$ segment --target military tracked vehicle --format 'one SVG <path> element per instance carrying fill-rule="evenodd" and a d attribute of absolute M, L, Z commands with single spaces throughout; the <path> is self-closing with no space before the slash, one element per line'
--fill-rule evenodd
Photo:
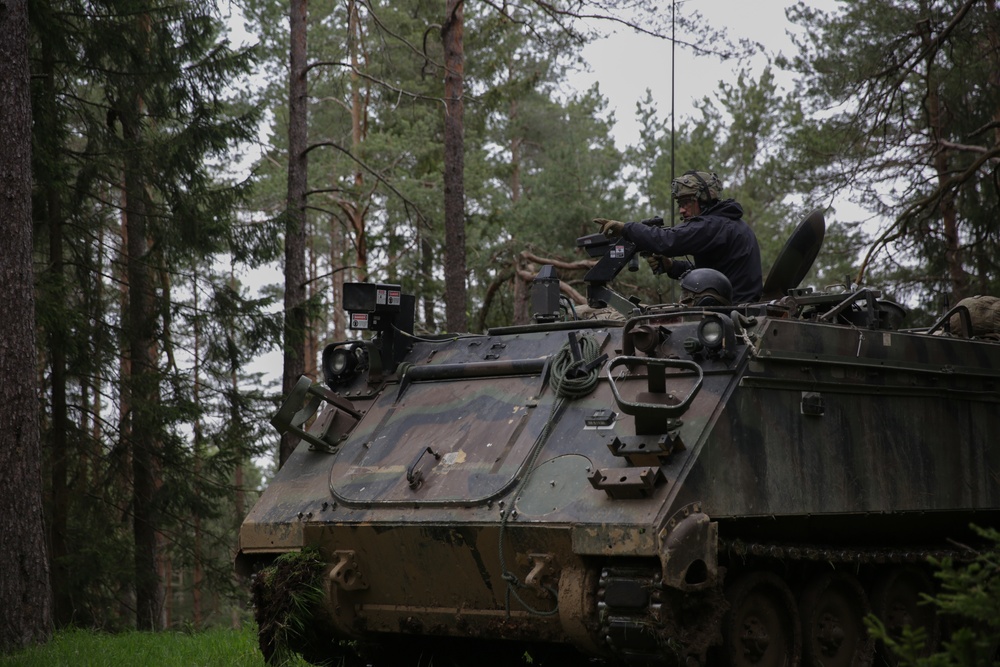
<path fill-rule="evenodd" d="M 961 306 L 926 329 L 903 329 L 904 310 L 870 287 L 821 292 L 799 286 L 819 251 L 824 232 L 823 215 L 814 212 L 799 225 L 766 278 L 764 302 L 727 306 L 643 305 L 616 293 L 608 285 L 636 257 L 629 242 L 584 236 L 578 243 L 599 260 L 586 276 L 591 313 L 619 313 L 590 320 L 560 299 L 558 278 L 549 266 L 534 281 L 535 324 L 492 329 L 484 335 L 413 336 L 413 298 L 392 285 L 347 285 L 343 305 L 363 339 L 333 343 L 322 352 L 323 382 L 303 378 L 273 422 L 301 437 L 301 443 L 242 524 L 237 567 L 247 575 L 285 553 L 311 548 L 322 565 L 322 600 L 313 607 L 298 649 L 309 659 L 396 665 L 509 664 L 527 652 L 534 664 L 793 666 L 883 664 L 861 620 L 872 611 L 894 632 L 906 625 L 923 626 L 932 642 L 940 635 L 938 620 L 918 599 L 932 588 L 927 556 L 960 556 L 972 525 L 997 526 L 1000 503 L 1000 343 L 953 334 L 954 317 L 973 331 Z"/>

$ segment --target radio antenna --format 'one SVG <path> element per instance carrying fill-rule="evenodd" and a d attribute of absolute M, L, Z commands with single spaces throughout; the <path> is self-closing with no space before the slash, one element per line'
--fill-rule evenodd
<path fill-rule="evenodd" d="M 671 9 L 671 126 L 670 133 L 671 169 L 670 173 L 671 183 L 672 185 L 675 175 L 675 69 L 676 57 L 675 59 L 676 45 L 675 33 L 676 19 L 676 0 L 672 0 Z M 672 227 L 675 223 L 675 203 L 672 196 L 670 196 L 671 208 L 670 223 Z"/>

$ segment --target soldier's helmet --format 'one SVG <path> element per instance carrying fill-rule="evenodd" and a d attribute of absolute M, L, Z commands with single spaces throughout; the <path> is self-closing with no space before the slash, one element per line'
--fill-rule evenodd
<path fill-rule="evenodd" d="M 676 200 L 688 197 L 695 197 L 703 206 L 712 204 L 719 200 L 722 190 L 721 182 L 715 173 L 702 171 L 689 171 L 679 177 L 674 179 L 671 184 L 672 196 Z"/>
<path fill-rule="evenodd" d="M 702 268 L 697 268 L 689 271 L 681 277 L 681 304 L 697 306 L 722 306 L 731 305 L 732 299 L 732 287 L 730 282 L 724 274 L 714 269 Z"/>

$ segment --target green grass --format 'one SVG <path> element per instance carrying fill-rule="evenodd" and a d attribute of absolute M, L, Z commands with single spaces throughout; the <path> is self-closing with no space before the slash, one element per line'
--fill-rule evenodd
<path fill-rule="evenodd" d="M 240 630 L 219 629 L 190 634 L 173 632 L 155 633 L 131 632 L 119 634 L 108 634 L 82 630 L 58 631 L 49 643 L 7 656 L 0 656 L 0 667 L 265 667 L 264 661 L 257 647 L 256 626 L 250 623 Z M 285 667 L 304 667 L 308 664 L 296 657 L 295 661 L 286 662 Z"/>

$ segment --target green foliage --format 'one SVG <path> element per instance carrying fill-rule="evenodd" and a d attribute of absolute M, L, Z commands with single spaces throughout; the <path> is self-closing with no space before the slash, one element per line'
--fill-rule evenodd
<path fill-rule="evenodd" d="M 160 667 L 225 666 L 230 667 L 264 667 L 265 661 L 257 648 L 256 625 L 247 622 L 239 630 L 219 629 L 197 633 L 151 633 L 129 632 L 118 634 L 110 634 L 74 629 L 57 632 L 49 643 L 0 658 L 0 667 L 134 667 L 138 665 L 156 665 Z M 296 657 L 286 663 L 286 667 L 304 667 L 308 664 Z"/>
<path fill-rule="evenodd" d="M 996 76 L 998 57 L 994 44 L 1000 31 L 1000 17 L 988 5 L 951 0 L 915 1 L 844 0 L 833 13 L 816 10 L 801 2 L 788 15 L 807 29 L 798 57 L 785 63 L 801 74 L 799 90 L 805 116 L 792 138 L 793 160 L 804 166 L 803 175 L 816 188 L 849 195 L 851 200 L 887 220 L 880 243 L 889 247 L 877 260 L 890 267 L 883 275 L 893 278 L 893 291 L 924 308 L 939 309 L 943 295 L 954 298 L 996 291 L 1000 285 L 996 224 L 989 224 L 1000 201 L 992 162 L 1000 152 L 996 134 L 990 131 L 1000 99 Z"/>
<path fill-rule="evenodd" d="M 322 584 L 322 576 L 325 565 L 316 550 L 308 549 L 301 552 L 291 552 L 279 556 L 271 566 L 263 569 L 255 575 L 252 585 L 255 619 L 258 625 L 260 650 L 270 665 L 287 665 L 297 653 L 309 652 L 320 639 L 316 636 L 318 619 L 323 615 L 321 605 L 324 595 Z"/>
<path fill-rule="evenodd" d="M 249 359 L 274 345 L 276 327 L 270 300 L 250 297 L 235 279 L 231 257 L 255 267 L 277 254 L 272 230 L 265 224 L 246 225 L 241 213 L 250 185 L 233 177 L 229 167 L 245 143 L 256 139 L 259 109 L 241 87 L 255 64 L 253 51 L 231 48 L 213 2 L 104 1 L 93 5 L 69 0 L 43 0 L 31 3 L 34 133 L 34 201 L 40 357 L 42 436 L 46 454 L 46 496 L 55 577 L 57 622 L 110 629 L 128 628 L 133 621 L 128 601 L 134 594 L 132 523 L 136 511 L 131 464 L 138 447 L 128 427 L 141 415 L 149 426 L 136 431 L 153 443 L 150 456 L 158 475 L 149 513 L 161 538 L 160 561 L 179 575 L 166 604 L 174 622 L 190 616 L 193 571 L 204 572 L 202 624 L 217 623 L 235 602 L 230 550 L 237 509 L 237 473 L 253 486 L 261 475 L 248 463 L 271 442 L 262 432 L 270 402 L 261 392 L 240 391 Z M 145 236 L 148 252 L 141 262 L 150 279 L 149 321 L 137 322 L 122 288 L 128 281 L 125 236 Z M 129 334 L 143 325 L 156 367 L 144 371 L 149 401 L 136 392 L 138 369 L 129 365 Z M 141 179 L 142 207 L 131 206 L 122 186 L 126 176 Z"/>
<path fill-rule="evenodd" d="M 439 28 L 444 7 L 409 0 L 382 6 L 352 3 L 309 6 L 311 15 L 324 17 L 309 27 L 310 72 L 310 169 L 309 222 L 316 280 L 310 283 L 318 297 L 314 326 L 322 340 L 333 327 L 335 279 L 397 282 L 424 302 L 418 309 L 418 327 L 433 333 L 443 310 L 442 260 L 449 239 L 443 238 L 443 68 Z M 517 254 L 528 247 L 553 256 L 576 259 L 575 241 L 598 210 L 622 210 L 625 201 L 621 157 L 612 140 L 605 102 L 596 90 L 565 98 L 558 91 L 561 76 L 578 55 L 581 43 L 535 5 L 505 7 L 506 13 L 486 4 L 465 6 L 465 68 L 464 160 L 470 308 L 485 325 L 512 322 Z M 286 103 L 285 30 L 275 30 L 273 8 L 254 0 L 248 10 L 266 57 L 267 98 L 275 118 L 272 149 L 259 163 L 258 208 L 272 216 L 282 201 L 287 128 L 283 107 Z"/>
<path fill-rule="evenodd" d="M 883 642 L 899 659 L 900 667 L 989 667 L 1000 664 L 1000 530 L 971 526 L 985 544 L 969 562 L 955 562 L 952 558 L 930 559 L 936 570 L 935 575 L 940 583 L 940 590 L 935 596 L 924 595 L 922 604 L 933 605 L 946 628 L 951 629 L 950 636 L 943 641 L 939 650 L 929 655 L 926 648 L 928 638 L 926 628 L 905 627 L 900 637 L 892 636 L 884 624 L 874 617 L 869 617 L 866 622 L 873 637 Z"/>

